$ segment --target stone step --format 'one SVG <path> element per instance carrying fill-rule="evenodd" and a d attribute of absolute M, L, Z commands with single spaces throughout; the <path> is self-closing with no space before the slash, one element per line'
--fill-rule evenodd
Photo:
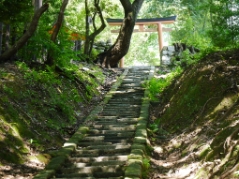
<path fill-rule="evenodd" d="M 85 142 L 94 141 L 92 142 L 97 141 L 104 141 L 105 137 L 106 136 L 88 136 L 84 138 L 80 141 L 83 142 Z"/>
<path fill-rule="evenodd" d="M 122 117 L 135 116 L 139 115 L 138 112 L 139 114 L 139 110 L 131 111 L 127 111 L 123 110 L 125 111 L 121 110 L 123 111 L 119 110 L 115 110 L 113 111 L 104 111 L 100 114 L 103 115 L 111 116 L 109 115 L 115 116 L 116 115 L 120 117 Z"/>
<path fill-rule="evenodd" d="M 139 113 L 140 109 L 140 107 L 133 107 L 127 108 L 123 108 L 112 106 L 111 106 L 106 109 L 108 110 L 104 110 L 100 113 L 104 114 L 108 113 L 112 114 L 116 114 L 120 113 L 121 115 L 121 113 L 126 114 L 135 113 Z"/>
<path fill-rule="evenodd" d="M 120 106 L 113 104 L 108 104 L 110 105 L 106 106 L 104 110 L 103 111 L 103 112 L 108 111 L 112 111 L 116 112 L 118 111 L 114 111 L 116 110 L 124 112 L 134 111 L 140 109 L 141 105 L 133 104 L 131 104 L 127 106 Z"/>
<path fill-rule="evenodd" d="M 124 179 L 123 175 L 122 177 L 112 177 L 102 178 L 88 177 L 81 177 L 80 179 L 120 179 Z M 74 178 L 70 177 L 72 178 L 53 178 L 56 179 L 79 179 L 78 177 L 72 177 Z"/>
<path fill-rule="evenodd" d="M 76 151 L 70 156 L 73 157 L 97 157 L 102 155 L 106 155 L 111 156 L 117 154 L 122 154 L 120 155 L 130 153 L 131 149 L 131 146 L 129 147 L 114 149 L 108 149 L 106 148 L 90 150 L 80 150 L 76 149 Z"/>
<path fill-rule="evenodd" d="M 68 167 L 73 168 L 73 167 L 80 168 L 92 166 L 108 166 L 121 165 L 121 166 L 125 165 L 126 161 L 109 160 L 109 161 L 93 162 L 89 163 L 91 162 L 74 162 L 74 164 L 70 165 L 69 164 L 66 168 Z"/>
<path fill-rule="evenodd" d="M 121 122 L 119 123 L 127 122 L 125 123 L 133 122 L 137 123 L 138 122 L 138 118 L 130 118 L 126 117 L 124 118 L 120 118 L 117 116 L 99 116 L 95 119 L 94 120 L 94 121 L 99 122 Z"/>
<path fill-rule="evenodd" d="M 116 155 L 112 156 L 106 156 L 90 157 L 71 157 L 68 159 L 70 162 L 77 163 L 77 162 L 82 163 L 88 163 L 86 162 L 90 163 L 97 162 L 112 161 L 119 161 L 126 162 L 128 159 L 128 155 Z"/>
<path fill-rule="evenodd" d="M 118 118 L 118 116 L 97 116 L 99 117 L 95 119 L 95 121 L 102 120 L 108 121 L 113 120 L 119 119 Z"/>
<path fill-rule="evenodd" d="M 66 168 L 62 168 L 62 174 L 56 177 L 63 177 L 67 178 L 74 177 L 95 177 L 100 178 L 107 177 L 105 178 L 112 177 L 119 177 L 124 175 L 123 167 L 120 165 L 117 165 L 113 166 L 96 166 L 84 167 L 76 168 L 78 167 Z"/>
<path fill-rule="evenodd" d="M 108 102 L 108 105 L 111 105 L 112 103 L 112 105 L 116 104 L 115 105 L 119 104 L 123 104 L 136 105 L 141 105 L 142 99 L 141 99 L 142 97 L 143 96 L 139 97 L 138 98 L 138 99 L 132 97 L 122 98 L 124 97 L 120 98 L 120 97 L 115 98 Z"/>
<path fill-rule="evenodd" d="M 132 125 L 119 125 L 121 124 L 115 125 L 117 124 L 113 125 L 101 125 L 103 124 L 99 125 L 96 124 L 91 126 L 95 128 L 94 129 L 108 130 L 123 131 L 130 131 L 135 130 L 136 126 L 131 124 Z"/>
<path fill-rule="evenodd" d="M 106 130 L 101 130 L 93 129 L 91 130 L 87 133 L 91 136 L 95 136 L 99 135 L 104 136 L 108 135 L 109 136 L 119 136 L 117 137 L 128 136 L 126 137 L 134 136 L 135 132 L 135 131 L 132 130 L 128 131 L 122 131 Z"/>
<path fill-rule="evenodd" d="M 112 99 L 110 100 L 113 100 L 113 98 L 121 97 L 126 98 L 132 98 L 132 96 L 141 96 L 145 93 L 144 92 L 143 90 L 139 91 L 141 90 L 130 89 L 126 88 L 127 89 L 122 89 L 119 91 L 124 91 L 124 94 L 123 92 L 115 93 L 114 94 Z"/>
<path fill-rule="evenodd" d="M 91 150 L 98 149 L 102 150 L 103 148 L 103 150 L 110 149 L 120 149 L 127 148 L 131 148 L 131 145 L 130 144 L 126 144 L 116 143 L 117 144 L 105 145 L 94 145 L 83 148 L 88 151 Z"/>
<path fill-rule="evenodd" d="M 130 143 L 134 140 L 131 138 L 127 138 L 123 139 L 117 138 L 108 138 L 104 141 L 109 142 L 110 142 L 114 144 L 115 143 Z"/>
<path fill-rule="evenodd" d="M 94 144 L 95 145 L 105 145 L 112 144 L 112 142 L 98 141 L 89 142 L 85 142 L 79 141 L 81 142 L 77 145 L 83 147 L 90 146 Z"/>
<path fill-rule="evenodd" d="M 141 101 L 141 99 L 136 100 L 131 98 L 116 97 L 118 98 L 115 98 L 109 101 L 108 104 L 120 104 L 124 103 L 131 104 L 137 104 L 137 105 L 141 104 L 142 99 Z"/>
<path fill-rule="evenodd" d="M 136 120 L 124 119 L 122 118 L 121 120 L 119 119 L 109 121 L 105 121 L 95 120 L 94 124 L 91 125 L 107 125 L 122 126 L 126 126 L 130 124 L 133 125 L 138 123 L 138 119 L 137 118 L 133 118 Z"/>
<path fill-rule="evenodd" d="M 134 108 L 139 107 L 142 105 L 132 104 L 126 104 L 128 103 L 124 104 L 123 103 L 117 104 L 111 104 L 109 101 L 109 103 L 105 105 L 106 110 L 108 107 L 112 107 L 112 106 L 116 108 Z"/>

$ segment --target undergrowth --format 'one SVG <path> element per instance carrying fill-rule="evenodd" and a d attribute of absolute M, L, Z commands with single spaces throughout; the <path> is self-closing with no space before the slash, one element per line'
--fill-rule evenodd
<path fill-rule="evenodd" d="M 99 68 L 92 65 L 85 67 L 81 64 L 77 64 L 69 66 L 60 73 L 57 73 L 50 70 L 37 70 L 29 68 L 25 63 L 19 62 L 16 64 L 6 64 L 0 67 L 0 154 L 0 165 L 7 162 L 18 163 L 23 163 L 31 158 L 32 151 L 37 151 L 42 153 L 59 148 L 64 141 L 64 137 L 68 137 L 74 132 L 81 122 L 81 117 L 84 112 L 83 106 L 87 104 L 90 108 L 90 101 L 95 95 L 99 94 L 98 87 L 104 83 L 104 76 Z M 51 139 L 54 135 L 54 140 Z"/>
<path fill-rule="evenodd" d="M 147 82 L 146 86 L 150 93 L 149 92 L 149 96 L 150 100 L 155 101 L 157 100 L 159 94 L 162 93 L 165 88 L 170 85 L 173 79 L 177 76 L 181 74 L 183 70 L 182 68 L 178 66 L 178 67 L 173 70 L 169 73 L 165 74 L 164 72 L 159 71 L 157 72 L 159 76 L 159 77 L 155 78 L 153 78 L 149 81 Z M 164 76 L 160 77 L 160 75 L 162 74 Z"/>
<path fill-rule="evenodd" d="M 153 93 L 151 99 L 159 101 L 158 106 L 152 108 L 151 121 L 148 129 L 152 144 L 159 145 L 161 149 L 157 155 L 161 156 L 162 164 L 166 163 L 170 164 L 170 167 L 165 165 L 164 171 L 159 173 L 161 178 L 165 176 L 173 178 L 179 177 L 176 172 L 170 172 L 172 168 L 178 171 L 187 170 L 191 173 L 186 177 L 211 179 L 222 178 L 238 178 L 239 162 L 239 138 L 238 134 L 239 130 L 238 118 L 239 114 L 239 98 L 238 81 L 239 77 L 238 68 L 238 50 L 225 51 L 215 52 L 204 57 L 202 60 L 186 69 L 183 73 L 169 83 L 163 80 L 163 84 L 170 84 L 164 86 L 162 91 L 161 85 L 154 84 Z M 157 79 L 154 79 L 155 84 Z"/>

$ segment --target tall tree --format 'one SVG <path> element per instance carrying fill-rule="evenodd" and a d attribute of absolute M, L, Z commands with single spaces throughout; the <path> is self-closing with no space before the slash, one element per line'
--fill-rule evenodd
<path fill-rule="evenodd" d="M 100 0 L 94 0 L 94 9 L 93 16 L 91 19 L 89 6 L 88 4 L 88 0 L 85 0 L 85 7 L 86 15 L 85 19 L 86 21 L 86 31 L 85 35 L 86 37 L 84 49 L 84 54 L 87 54 L 85 55 L 90 56 L 93 46 L 94 41 L 97 35 L 101 33 L 99 32 L 102 32 L 106 26 L 102 12 L 102 11 L 99 4 L 100 2 Z M 96 20 L 97 14 L 99 17 L 101 22 L 101 26 L 97 28 L 96 24 Z M 91 22 L 93 24 L 94 32 L 90 34 L 90 26 Z"/>
<path fill-rule="evenodd" d="M 7 24 L 5 28 L 5 51 L 7 51 L 10 47 L 10 24 Z"/>
<path fill-rule="evenodd" d="M 49 6 L 46 2 L 40 9 L 35 12 L 29 27 L 27 31 L 23 35 L 13 46 L 3 53 L 0 57 L 0 62 L 2 62 L 8 60 L 17 53 L 18 50 L 21 49 L 32 36 L 36 30 L 36 29 L 38 25 L 39 20 L 42 14 L 48 9 Z"/>
<path fill-rule="evenodd" d="M 42 5 L 42 0 L 35 0 L 34 4 L 35 10 L 36 12 Z"/>
<path fill-rule="evenodd" d="M 239 25 L 238 27 L 239 19 L 239 5 L 238 7 L 239 0 L 233 0 L 229 1 L 225 0 L 220 0 L 216 1 L 210 0 L 211 2 L 210 11 L 210 15 L 211 19 L 212 29 L 210 32 L 210 36 L 214 45 L 219 47 L 232 46 L 237 45 L 238 41 L 239 33 Z"/>
<path fill-rule="evenodd" d="M 144 1 L 145 0 L 134 0 L 132 4 L 129 0 L 120 0 L 121 3 L 124 9 L 124 17 L 120 31 L 116 41 L 112 47 L 107 51 L 104 61 L 104 66 L 108 68 L 109 67 L 116 67 L 118 64 L 121 58 L 123 58 L 127 53 L 129 49 L 131 37 L 134 29 L 135 23 L 137 19 L 138 14 L 141 8 Z"/>
<path fill-rule="evenodd" d="M 63 23 L 64 17 L 64 13 L 66 8 L 69 1 L 70 0 L 63 0 L 63 2 L 60 9 L 56 23 L 55 23 L 53 32 L 51 36 L 51 40 L 54 44 L 55 43 L 59 32 L 61 27 Z M 55 64 L 53 51 L 51 48 L 48 53 L 47 59 L 48 60 L 44 63 L 50 66 L 54 66 Z"/>
<path fill-rule="evenodd" d="M 0 56 L 2 52 L 2 43 L 3 39 L 2 41 L 3 35 L 3 24 L 4 23 L 0 22 Z"/>

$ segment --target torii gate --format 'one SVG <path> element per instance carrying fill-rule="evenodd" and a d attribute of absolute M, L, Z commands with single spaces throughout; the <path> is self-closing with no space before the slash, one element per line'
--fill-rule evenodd
<path fill-rule="evenodd" d="M 163 47 L 163 32 L 169 32 L 173 29 L 169 28 L 165 28 L 164 29 L 163 24 L 172 24 L 176 21 L 176 17 L 178 16 L 172 16 L 170 17 L 160 18 L 142 19 L 137 19 L 136 23 L 134 24 L 139 26 L 139 28 L 134 30 L 134 32 L 158 32 L 159 54 L 160 53 Z M 121 26 L 123 21 L 122 19 L 107 19 L 108 24 L 111 26 Z M 146 30 L 145 25 L 157 25 L 157 29 L 147 29 Z M 114 33 L 118 33 L 120 31 L 118 30 L 113 30 L 110 32 Z M 121 59 L 120 66 L 121 67 L 123 67 L 123 59 Z"/>

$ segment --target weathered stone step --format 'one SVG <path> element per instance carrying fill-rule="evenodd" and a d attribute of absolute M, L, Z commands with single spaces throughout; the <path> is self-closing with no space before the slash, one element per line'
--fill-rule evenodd
<path fill-rule="evenodd" d="M 80 149 L 82 150 L 78 149 L 75 149 L 77 150 L 73 153 L 75 154 L 71 154 L 75 156 L 78 155 L 85 155 L 86 153 L 86 155 L 90 154 L 98 156 L 100 151 L 96 148 L 89 150 L 88 151 L 85 147 L 85 149 Z"/>
<path fill-rule="evenodd" d="M 139 115 L 137 111 L 133 112 L 134 111 L 124 112 L 123 111 L 117 112 L 113 112 L 115 111 L 109 112 L 105 111 L 104 113 L 104 110 L 101 114 L 101 115 L 105 115 L 109 116 L 110 115 L 115 115 L 113 116 L 118 115 L 120 117 L 130 117 L 128 116 L 133 117 L 138 117 Z"/>
<path fill-rule="evenodd" d="M 108 138 L 106 139 L 105 140 L 105 141 L 115 143 L 129 143 L 133 141 L 133 139 L 131 138 L 127 138 L 123 139 L 117 138 L 118 139 L 114 138 Z"/>
<path fill-rule="evenodd" d="M 112 177 L 102 178 L 88 177 L 81 177 L 80 179 L 120 179 L 124 179 L 124 177 Z M 74 178 L 70 177 L 72 178 L 53 178 L 56 179 L 79 179 L 78 177 L 72 177 Z"/>
<path fill-rule="evenodd" d="M 93 129 L 89 131 L 89 135 L 91 136 L 95 136 L 99 135 L 103 136 L 101 135 L 107 136 L 105 135 L 112 136 L 120 136 L 118 137 L 122 136 L 126 136 L 129 137 L 134 135 L 135 133 L 136 132 L 132 130 L 128 131 L 122 131 L 106 130 L 101 130 Z"/>
<path fill-rule="evenodd" d="M 111 102 L 110 100 L 108 104 L 123 104 L 121 103 L 133 104 L 140 105 L 142 102 L 142 100 L 140 99 L 137 100 L 129 98 L 115 98 L 111 100 Z"/>
<path fill-rule="evenodd" d="M 89 142 L 85 141 L 87 142 L 83 141 L 80 141 L 78 144 L 79 147 L 85 147 L 93 145 L 102 145 L 106 144 L 104 145 L 111 144 L 115 144 L 117 143 L 126 144 L 132 141 L 132 139 L 130 138 L 126 140 L 127 139 L 117 139 L 113 138 L 115 139 L 109 139 L 106 141 L 107 140 L 103 141 L 104 140 L 100 141 L 87 141 Z"/>
<path fill-rule="evenodd" d="M 88 136 L 84 138 L 80 141 L 83 142 L 96 141 L 104 141 L 105 137 L 106 136 Z"/>
<path fill-rule="evenodd" d="M 94 120 L 94 121 L 103 120 L 107 121 L 114 120 L 118 119 L 120 117 L 116 116 L 99 116 L 95 119 Z"/>
<path fill-rule="evenodd" d="M 136 126 L 134 125 L 121 125 L 123 124 L 119 125 L 121 124 L 116 125 L 118 124 L 112 125 L 101 125 L 103 124 L 99 125 L 95 124 L 96 125 L 91 125 L 95 128 L 93 129 L 109 130 L 122 131 L 130 131 L 135 130 Z"/>
<path fill-rule="evenodd" d="M 101 120 L 95 120 L 94 124 L 99 125 L 112 125 L 119 126 L 123 126 L 131 124 L 135 124 L 139 121 L 138 120 L 137 118 L 123 118 L 119 119 L 109 120 L 106 121 L 105 119 Z"/>
<path fill-rule="evenodd" d="M 89 150 L 79 150 L 77 149 L 72 155 L 72 157 L 91 157 L 89 156 L 96 157 L 102 155 L 107 155 L 111 156 L 117 154 L 123 154 L 130 153 L 131 149 L 131 145 L 130 147 L 120 148 L 115 148 L 109 149 L 105 148 Z"/>
<path fill-rule="evenodd" d="M 94 162 L 75 162 L 74 164 L 70 165 L 69 164 L 66 168 L 70 167 L 71 168 L 73 167 L 80 168 L 92 166 L 110 166 L 119 165 L 123 165 L 121 166 L 125 165 L 125 161 L 109 160 L 108 161 Z"/>
<path fill-rule="evenodd" d="M 81 177 L 80 179 L 120 179 L 124 179 L 124 177 L 112 177 L 102 178 L 88 177 Z M 79 179 L 78 177 L 72 177 L 74 178 L 70 177 L 72 178 L 53 178 L 56 179 Z"/>
<path fill-rule="evenodd" d="M 123 169 L 121 165 L 117 165 L 115 166 L 94 166 L 78 168 L 77 167 L 69 168 L 63 168 L 62 170 L 62 174 L 57 177 L 63 177 L 67 178 L 74 177 L 102 177 L 100 178 L 107 177 L 117 177 L 125 175 Z"/>
<path fill-rule="evenodd" d="M 115 103 L 111 104 L 109 101 L 109 103 L 105 105 L 106 110 L 108 107 L 123 108 L 129 108 L 134 107 L 132 108 L 139 107 L 142 105 L 133 104 L 129 104 L 127 103 L 123 104 L 125 103 L 116 104 L 118 103 L 114 104 Z"/>
<path fill-rule="evenodd" d="M 103 141 L 97 141 L 89 142 L 85 142 L 79 141 L 81 142 L 77 145 L 82 147 L 91 146 L 92 144 L 97 145 L 105 145 L 112 144 L 112 142 L 106 142 L 102 140 Z"/>
<path fill-rule="evenodd" d="M 131 145 L 130 144 L 126 144 L 116 143 L 117 144 L 105 145 L 94 145 L 83 148 L 88 151 L 88 150 L 99 149 L 105 149 L 103 150 L 108 149 L 120 149 L 127 148 L 131 148 Z"/>
<path fill-rule="evenodd" d="M 129 92 L 124 92 L 128 94 L 118 94 L 120 93 L 113 94 L 113 98 L 109 101 L 112 101 L 118 98 L 122 98 L 126 99 L 124 98 L 128 99 L 133 98 L 135 96 L 143 96 L 143 93 Z M 126 89 L 123 91 L 133 90 L 131 88 L 130 89 Z"/>
<path fill-rule="evenodd" d="M 116 102 L 119 102 L 117 101 L 122 100 L 120 104 L 125 104 L 134 105 L 134 103 L 136 103 L 135 105 L 141 105 L 137 103 L 140 101 L 141 103 L 143 95 L 141 96 L 137 95 L 139 96 L 122 97 L 118 97 L 120 96 L 115 97 L 115 98 L 108 102 L 108 105 L 113 104 Z"/>
<path fill-rule="evenodd" d="M 98 116 L 98 118 L 97 118 L 93 121 L 99 122 L 97 121 L 102 122 L 119 122 L 121 123 L 125 122 L 126 123 L 133 122 L 137 123 L 138 122 L 138 118 L 127 118 L 129 117 L 125 118 L 127 117 L 123 118 L 119 118 L 118 116 Z"/>
<path fill-rule="evenodd" d="M 109 104 L 109 105 L 105 107 L 104 111 L 118 110 L 123 111 L 129 112 L 130 111 L 134 111 L 136 109 L 140 109 L 140 105 L 136 104 L 131 104 L 127 106 L 118 106 L 114 104 Z M 118 111 L 113 111 L 116 112 Z"/>
<path fill-rule="evenodd" d="M 115 155 L 113 156 L 107 156 L 91 157 L 70 157 L 68 160 L 75 163 L 77 162 L 81 162 L 85 163 L 87 162 L 91 163 L 96 162 L 111 161 L 124 161 L 124 162 L 128 160 L 128 155 Z"/>
<path fill-rule="evenodd" d="M 136 113 L 136 112 L 138 113 L 140 109 L 140 107 L 136 107 L 122 108 L 114 106 L 109 106 L 107 109 L 107 110 L 102 111 L 103 115 L 105 113 L 116 113 L 114 114 L 121 113 L 125 113 L 123 114 L 128 113 Z"/>

